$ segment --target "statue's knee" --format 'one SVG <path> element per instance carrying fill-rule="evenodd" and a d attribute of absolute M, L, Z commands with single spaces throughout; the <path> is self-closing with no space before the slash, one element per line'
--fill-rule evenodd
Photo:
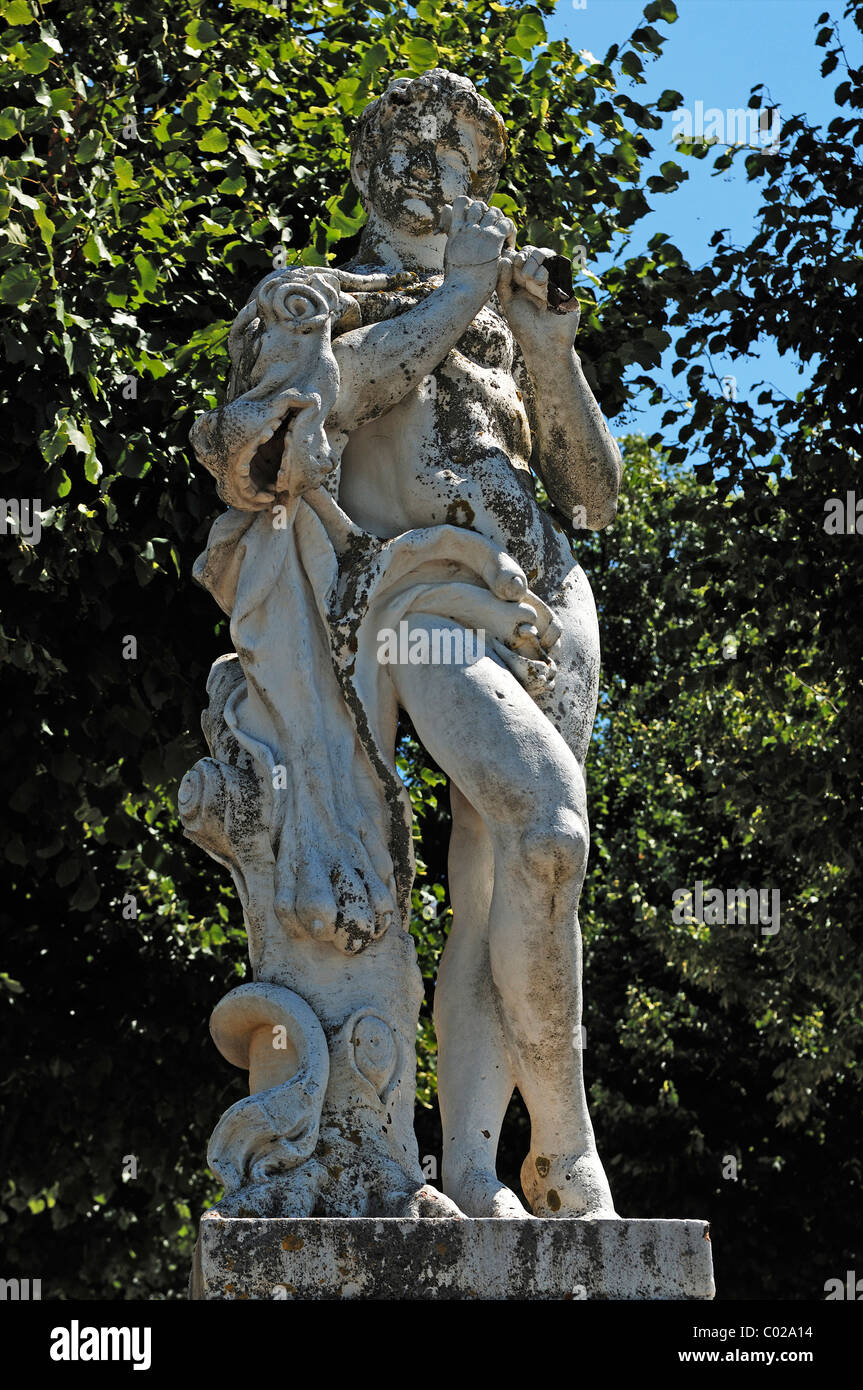
<path fill-rule="evenodd" d="M 583 872 L 586 864 L 589 845 L 589 834 L 585 820 L 575 810 L 559 810 L 552 821 L 534 822 L 521 835 L 521 856 L 523 865 L 531 875 L 551 876 L 558 881 L 579 877 Z"/>

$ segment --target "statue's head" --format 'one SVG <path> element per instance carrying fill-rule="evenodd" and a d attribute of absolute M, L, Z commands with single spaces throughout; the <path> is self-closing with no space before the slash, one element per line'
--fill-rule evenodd
<path fill-rule="evenodd" d="M 436 68 L 416 79 L 395 79 L 383 95 L 365 108 L 352 135 L 351 176 L 367 211 L 406 234 L 427 235 L 436 229 L 441 208 L 461 194 L 488 202 L 495 189 L 506 148 L 506 132 L 500 116 L 467 78 Z"/>

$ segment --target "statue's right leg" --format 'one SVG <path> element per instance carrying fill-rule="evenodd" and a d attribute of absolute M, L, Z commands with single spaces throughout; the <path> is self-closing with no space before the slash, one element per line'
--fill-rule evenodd
<path fill-rule="evenodd" d="M 467 1216 L 528 1218 L 529 1214 L 513 1192 L 497 1178 L 496 1157 L 502 1123 L 515 1086 L 498 996 L 493 983 L 489 955 L 489 919 L 494 883 L 494 846 L 482 819 L 454 782 L 450 783 L 452 826 L 448 862 L 448 887 L 454 917 L 439 967 L 434 1009 L 438 1044 L 438 1092 L 442 1122 L 442 1179 L 444 1190 Z"/>

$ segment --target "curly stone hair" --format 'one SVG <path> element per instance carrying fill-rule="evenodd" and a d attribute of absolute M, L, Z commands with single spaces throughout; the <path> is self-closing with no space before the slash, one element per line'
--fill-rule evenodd
<path fill-rule="evenodd" d="M 470 122 L 476 130 L 479 155 L 472 170 L 472 193 L 485 202 L 493 194 L 506 151 L 507 136 L 503 121 L 489 101 L 479 94 L 470 80 L 443 69 L 433 69 L 416 79 L 402 78 L 394 80 L 383 94 L 364 109 L 351 135 L 352 171 L 358 158 L 370 165 L 393 120 L 412 106 L 421 107 L 441 104 Z"/>

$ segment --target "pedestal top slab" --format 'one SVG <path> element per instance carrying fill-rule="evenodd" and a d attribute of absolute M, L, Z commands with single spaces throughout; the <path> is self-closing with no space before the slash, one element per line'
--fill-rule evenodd
<path fill-rule="evenodd" d="M 202 1220 L 190 1291 L 191 1298 L 211 1300 L 413 1300 L 438 1299 L 519 1300 L 710 1300 L 715 1295 L 708 1223 L 702 1220 L 624 1219 L 573 1220 L 312 1218 L 226 1219 L 210 1213 Z"/>

